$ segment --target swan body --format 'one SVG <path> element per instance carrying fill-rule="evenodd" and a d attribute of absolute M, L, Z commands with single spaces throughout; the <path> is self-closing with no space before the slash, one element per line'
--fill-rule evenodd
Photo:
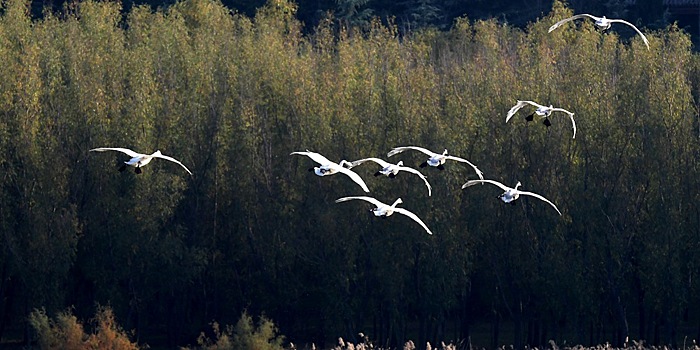
<path fill-rule="evenodd" d="M 648 50 L 649 48 L 649 44 L 647 39 L 641 31 L 637 27 L 630 23 L 624 20 L 620 19 L 609 19 L 604 16 L 603 17 L 599 17 L 588 14 L 579 14 L 566 19 L 560 21 L 556 23 L 549 28 L 548 32 L 551 32 L 559 27 L 565 23 L 576 19 L 583 18 L 589 18 L 595 21 L 595 26 L 601 30 L 606 30 L 610 28 L 612 23 L 622 23 L 627 25 L 633 28 L 641 37 Z"/>
<path fill-rule="evenodd" d="M 405 146 L 403 147 L 397 147 L 392 149 L 387 155 L 389 157 L 407 150 L 414 150 L 419 151 L 429 156 L 429 159 L 420 165 L 421 168 L 428 166 L 436 167 L 441 170 L 444 170 L 444 165 L 447 160 L 451 160 L 459 162 L 466 163 L 472 167 L 481 180 L 483 177 L 483 173 L 472 163 L 465 159 L 449 155 L 446 148 L 442 154 L 433 152 L 424 148 L 415 146 Z"/>
<path fill-rule="evenodd" d="M 403 165 L 403 161 L 399 161 L 397 164 L 393 164 L 378 158 L 367 158 L 345 163 L 345 165 L 349 169 L 369 161 L 377 163 L 382 168 L 373 175 L 375 176 L 384 175 L 393 178 L 401 171 L 409 172 L 415 174 L 421 178 L 424 182 L 428 190 L 429 196 L 431 196 L 432 187 L 427 180 L 425 175 L 424 175 L 417 170 Z"/>
<path fill-rule="evenodd" d="M 499 182 L 492 180 L 470 180 L 463 185 L 462 189 L 469 187 L 473 185 L 487 183 L 492 184 L 501 188 L 505 192 L 498 197 L 505 203 L 512 203 L 516 200 L 522 195 L 532 196 L 541 200 L 549 204 L 561 215 L 562 215 L 558 208 L 550 201 L 544 197 L 538 194 L 531 192 L 517 190 L 522 185 L 519 181 L 514 188 L 506 186 Z"/>
<path fill-rule="evenodd" d="M 139 174 L 142 172 L 140 168 L 148 164 L 155 158 L 159 158 L 167 160 L 178 164 L 184 168 L 191 176 L 192 174 L 188 168 L 179 161 L 169 156 L 164 155 L 158 150 L 151 155 L 138 153 L 132 150 L 124 148 L 115 148 L 105 147 L 103 148 L 97 148 L 89 150 L 90 151 L 102 152 L 107 151 L 116 151 L 124 153 L 132 157 L 129 161 L 125 161 L 123 166 L 119 168 L 119 171 L 124 171 L 127 165 L 135 167 L 135 173 Z"/>
<path fill-rule="evenodd" d="M 356 173 L 347 168 L 343 167 L 350 162 L 343 160 L 339 163 L 332 162 L 322 155 L 315 152 L 307 151 L 303 152 L 293 152 L 289 155 L 302 155 L 307 156 L 321 165 L 308 170 L 312 171 L 313 170 L 316 175 L 321 176 L 332 175 L 338 173 L 342 173 L 348 176 L 356 183 L 362 187 L 365 192 L 370 192 L 367 186 L 360 176 Z"/>
<path fill-rule="evenodd" d="M 575 121 L 573 117 L 574 113 L 571 112 L 562 108 L 558 108 L 551 106 L 553 105 L 546 106 L 536 103 L 532 101 L 522 100 L 524 101 L 518 100 L 516 104 L 509 110 L 506 119 L 506 123 L 522 108 L 529 104 L 538 108 L 531 114 L 526 117 L 526 121 L 531 121 L 534 119 L 534 115 L 536 115 L 544 118 L 543 124 L 548 127 L 552 124 L 549 120 L 549 116 L 554 112 L 561 112 L 566 113 L 569 117 L 572 123 L 573 131 L 573 139 L 576 135 L 576 126 Z"/>
<path fill-rule="evenodd" d="M 371 210 L 375 216 L 385 216 L 387 217 L 397 213 L 407 216 L 421 225 L 425 229 L 428 234 L 432 235 L 432 232 L 418 216 L 411 212 L 403 208 L 396 207 L 399 204 L 404 202 L 399 198 L 391 205 L 386 204 L 372 197 L 362 196 L 352 196 L 348 197 L 341 197 L 334 202 L 339 203 L 351 200 L 363 200 L 373 204 L 377 207 Z"/>

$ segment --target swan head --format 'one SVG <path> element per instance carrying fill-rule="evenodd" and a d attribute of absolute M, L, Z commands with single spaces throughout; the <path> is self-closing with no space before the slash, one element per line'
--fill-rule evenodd
<path fill-rule="evenodd" d="M 158 156 L 162 155 L 161 151 L 159 150 L 158 150 L 154 152 L 153 155 Z"/>
<path fill-rule="evenodd" d="M 448 154 L 448 151 L 449 150 L 445 149 L 442 154 L 443 156 Z"/>
<path fill-rule="evenodd" d="M 611 26 L 611 24 L 606 17 L 607 16 L 602 16 L 604 17 L 599 18 L 595 21 L 595 25 L 601 30 L 604 31 L 610 28 Z"/>
<path fill-rule="evenodd" d="M 400 161 L 395 165 L 399 166 L 403 166 L 404 165 L 403 161 Z"/>
<path fill-rule="evenodd" d="M 393 208 L 397 206 L 399 204 L 403 203 L 402 199 L 400 198 L 398 198 L 392 205 L 391 207 Z"/>
<path fill-rule="evenodd" d="M 514 188 L 516 190 L 522 185 L 520 181 L 518 181 Z"/>
<path fill-rule="evenodd" d="M 352 163 L 348 161 L 343 159 L 338 163 L 341 167 L 352 168 Z"/>
<path fill-rule="evenodd" d="M 328 172 L 329 174 L 329 170 L 321 167 L 314 167 L 313 170 L 315 174 L 319 176 L 323 176 L 327 175 Z"/>

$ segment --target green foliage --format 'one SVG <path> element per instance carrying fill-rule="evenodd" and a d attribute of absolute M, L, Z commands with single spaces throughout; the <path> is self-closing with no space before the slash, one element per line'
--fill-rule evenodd
<path fill-rule="evenodd" d="M 245 310 L 235 326 L 227 326 L 222 330 L 217 322 L 211 324 L 215 339 L 211 339 L 202 332 L 197 340 L 198 346 L 195 348 L 183 348 L 186 349 L 217 350 L 283 350 L 284 336 L 278 334 L 278 330 L 272 321 L 263 316 L 260 317 L 257 326 Z"/>
<path fill-rule="evenodd" d="M 108 303 L 140 339 L 165 335 L 170 346 L 189 343 L 210 319 L 235 320 L 245 308 L 270 315 L 285 332 L 311 341 L 355 333 L 372 323 L 374 339 L 389 339 L 395 347 L 413 335 L 420 344 L 446 337 L 444 330 L 455 319 L 461 326 L 456 337 L 469 337 L 471 323 L 494 321 L 494 330 L 507 319 L 517 344 L 540 345 L 546 337 L 578 342 L 602 342 L 603 329 L 615 329 L 617 344 L 627 336 L 649 339 L 666 327 L 656 343 L 674 343 L 684 330 L 697 327 L 698 257 L 700 208 L 697 204 L 699 63 L 688 36 L 674 26 L 648 33 L 650 50 L 636 37 L 622 38 L 613 30 L 600 34 L 589 21 L 576 21 L 548 34 L 549 25 L 574 12 L 556 0 L 550 12 L 523 30 L 494 21 L 459 18 L 447 32 L 428 28 L 401 35 L 398 23 L 353 15 L 338 22 L 330 14 L 308 35 L 304 35 L 294 2 L 270 0 L 251 18 L 231 12 L 214 0 L 185 0 L 160 10 L 136 6 L 123 18 L 119 3 L 83 1 L 36 21 L 28 17 L 26 1 L 7 0 L 0 21 L 0 164 L 3 180 L 0 189 L 0 322 L 23 323 L 27 310 L 46 308 L 30 317 L 43 345 L 92 342 L 77 320 L 97 303 Z M 359 203 L 334 204 L 335 198 L 359 193 L 357 186 L 342 175 L 320 178 L 306 171 L 313 162 L 288 153 L 308 149 L 338 161 L 380 156 L 400 145 L 418 145 L 470 159 L 490 178 L 537 192 L 553 200 L 563 212 L 562 218 L 534 199 L 523 198 L 510 207 L 494 199 L 498 190 L 488 185 L 459 189 L 475 173 L 461 164 L 446 164 L 446 170 L 423 169 L 434 189 L 430 198 L 417 178 L 402 173 L 395 179 L 371 176 L 377 170 L 366 164 L 356 168 L 376 198 L 389 203 L 398 197 L 436 233 L 430 237 L 404 216 L 376 219 Z M 215 338 L 200 337 L 199 347 L 281 347 L 277 328 L 264 317 L 256 326 L 245 312 L 236 327 L 214 328 Z M 506 124 L 504 115 L 517 100 L 532 100 L 573 110 L 579 131 L 573 140 L 568 118 L 554 114 L 551 128 L 524 121 L 524 109 Z M 141 152 L 162 151 L 181 160 L 195 173 L 190 177 L 169 161 L 153 161 L 138 175 L 113 169 L 128 158 L 120 153 L 87 153 L 92 147 L 128 147 Z M 426 159 L 408 151 L 389 159 L 415 167 Z M 361 11 L 365 2 L 337 3 Z M 56 313 L 73 304 L 76 315 Z"/>

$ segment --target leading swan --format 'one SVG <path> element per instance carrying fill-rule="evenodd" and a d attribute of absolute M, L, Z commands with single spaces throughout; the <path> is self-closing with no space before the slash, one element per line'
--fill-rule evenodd
<path fill-rule="evenodd" d="M 641 31 L 637 27 L 630 23 L 624 20 L 620 19 L 609 19 L 604 16 L 603 17 L 599 17 L 588 14 L 579 14 L 566 19 L 560 21 L 556 23 L 549 28 L 548 32 L 551 32 L 559 27 L 563 24 L 570 21 L 581 18 L 590 18 L 595 21 L 595 25 L 598 29 L 602 30 L 606 30 L 610 28 L 612 23 L 622 23 L 627 25 L 631 27 L 640 35 L 648 50 L 649 50 L 649 44 L 647 39 Z"/>
<path fill-rule="evenodd" d="M 445 164 L 446 160 L 452 160 L 464 163 L 466 163 L 472 167 L 477 174 L 479 178 L 483 180 L 483 173 L 472 163 L 465 159 L 453 156 L 447 155 L 448 152 L 446 148 L 442 154 L 436 153 L 424 148 L 415 146 L 405 146 L 401 147 L 397 147 L 392 149 L 387 155 L 389 157 L 407 150 L 416 150 L 421 152 L 431 157 L 426 161 L 420 164 L 421 169 L 428 166 L 436 167 L 441 170 L 445 170 L 443 164 Z"/>
<path fill-rule="evenodd" d="M 191 176 L 192 174 L 188 168 L 179 161 L 169 156 L 165 156 L 158 150 L 151 155 L 138 153 L 132 150 L 124 148 L 116 148 L 104 147 L 102 148 L 97 148 L 89 150 L 90 151 L 102 152 L 107 151 L 116 151 L 124 153 L 132 157 L 129 161 L 125 161 L 123 165 L 119 168 L 119 172 L 124 171 L 127 165 L 135 167 L 135 173 L 139 175 L 142 171 L 141 168 L 151 162 L 152 158 L 159 158 L 171 161 L 178 164 L 184 168 Z"/>
<path fill-rule="evenodd" d="M 369 161 L 371 161 L 376 163 L 383 168 L 379 170 L 373 176 L 385 175 L 393 179 L 400 171 L 404 171 L 409 172 L 415 174 L 421 178 L 424 182 L 428 189 L 429 196 L 431 196 L 431 186 L 424 175 L 417 170 L 409 167 L 403 166 L 403 161 L 399 161 L 397 164 L 393 164 L 386 161 L 378 158 L 367 158 L 345 163 L 344 165 L 349 169 Z"/>
<path fill-rule="evenodd" d="M 356 183 L 362 187 L 365 192 L 370 192 L 367 186 L 360 176 L 354 172 L 344 167 L 343 165 L 348 163 L 347 161 L 343 160 L 339 163 L 332 162 L 322 155 L 318 153 L 306 150 L 305 152 L 299 151 L 290 153 L 290 155 L 302 155 L 307 156 L 322 166 L 309 169 L 309 171 L 314 171 L 315 174 L 319 176 L 333 175 L 339 172 L 348 176 Z"/>
<path fill-rule="evenodd" d="M 377 207 L 371 210 L 375 216 L 390 216 L 394 213 L 399 213 L 409 217 L 421 225 L 425 229 L 428 234 L 432 235 L 432 232 L 418 216 L 411 212 L 405 209 L 397 207 L 398 204 L 403 203 L 402 199 L 398 198 L 392 205 L 385 204 L 375 198 L 363 196 L 351 196 L 349 197 L 344 197 L 340 198 L 335 201 L 337 203 L 343 202 L 351 200 L 363 200 L 373 204 Z"/>
<path fill-rule="evenodd" d="M 550 201 L 544 197 L 538 194 L 530 192 L 517 190 L 522 185 L 519 181 L 514 188 L 511 188 L 502 184 L 502 183 L 492 180 L 470 180 L 463 185 L 462 189 L 481 183 L 489 183 L 497 186 L 506 191 L 498 197 L 504 202 L 507 203 L 515 204 L 514 201 L 518 199 L 520 195 L 525 195 L 534 197 L 539 199 L 549 204 L 561 215 L 562 215 L 558 208 Z"/>

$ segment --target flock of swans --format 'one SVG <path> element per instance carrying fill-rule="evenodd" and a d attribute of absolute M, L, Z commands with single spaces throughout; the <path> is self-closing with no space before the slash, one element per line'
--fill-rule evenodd
<path fill-rule="evenodd" d="M 421 152 L 428 156 L 428 159 L 419 165 L 420 169 L 429 166 L 444 170 L 444 164 L 449 160 L 468 164 L 480 179 L 467 181 L 461 188 L 465 189 L 476 184 L 490 184 L 498 187 L 504 191 L 498 198 L 505 203 L 515 204 L 515 200 L 524 195 L 536 198 L 548 204 L 555 209 L 561 217 L 561 212 L 556 205 L 542 195 L 533 192 L 518 190 L 521 185 L 519 181 L 513 188 L 494 180 L 484 179 L 482 171 L 475 165 L 466 159 L 450 155 L 446 149 L 441 153 L 437 153 L 422 147 L 414 146 L 404 146 L 394 148 L 388 152 L 387 158 L 408 150 L 412 150 Z M 324 176 L 342 172 L 362 187 L 365 192 L 370 191 L 359 175 L 350 169 L 366 162 L 375 162 L 381 167 L 373 176 L 385 175 L 393 179 L 401 171 L 412 173 L 421 178 L 424 182 L 428 190 L 428 196 L 432 196 L 432 188 L 426 177 L 418 170 L 404 165 L 402 160 L 395 164 L 382 159 L 370 157 L 350 162 L 342 160 L 336 164 L 320 154 L 308 151 L 302 152 L 293 152 L 289 155 L 305 155 L 321 165 L 310 169 L 320 176 Z M 537 116 L 543 120 L 543 124 L 547 127 L 552 125 L 549 117 L 555 112 L 561 112 L 567 115 L 571 121 L 574 140 L 576 136 L 577 129 L 573 113 L 563 108 L 555 107 L 551 104 L 547 106 L 528 100 L 519 100 L 508 112 L 505 120 L 506 124 L 518 111 L 527 106 L 532 106 L 536 108 L 533 112 L 525 117 L 526 121 L 531 122 Z M 382 202 L 376 198 L 365 196 L 350 196 L 337 199 L 336 204 L 352 200 L 363 200 L 376 206 L 372 211 L 374 215 L 387 217 L 395 213 L 403 214 L 418 223 L 429 234 L 433 233 L 427 226 L 415 213 L 396 206 L 404 202 L 399 198 L 390 205 Z M 649 48 L 648 40 L 635 26 L 628 22 L 620 19 L 611 19 L 585 14 L 578 14 L 560 21 L 551 26 L 547 32 L 551 32 L 567 22 L 582 18 L 589 18 L 595 21 L 596 28 L 603 30 L 609 29 L 612 23 L 623 23 L 633 28 L 641 37 L 648 50 Z"/>
<path fill-rule="evenodd" d="M 329 160 L 321 154 L 307 150 L 303 152 L 293 152 L 289 155 L 305 155 L 322 166 L 308 169 L 319 176 L 333 175 L 340 172 L 348 176 L 359 185 L 366 192 L 370 192 L 360 175 L 349 169 L 372 160 L 383 168 L 374 174 L 375 176 L 384 175 L 394 178 L 401 171 L 410 172 L 420 177 L 425 183 L 428 190 L 428 196 L 432 195 L 432 188 L 427 179 L 419 170 L 404 166 L 403 161 L 393 164 L 378 158 L 366 158 L 350 162 L 343 160 L 337 163 Z M 394 148 L 387 154 L 387 158 L 408 150 L 413 150 L 421 152 L 431 157 L 418 166 L 422 168 L 429 166 L 435 167 L 441 170 L 445 169 L 444 165 L 448 159 L 470 165 L 480 180 L 470 180 L 463 185 L 462 190 L 475 184 L 491 184 L 499 187 L 505 191 L 499 197 L 503 202 L 512 204 L 521 195 L 533 196 L 551 205 L 561 215 L 560 211 L 551 201 L 536 193 L 517 190 L 522 183 L 518 182 L 514 189 L 493 180 L 484 180 L 482 171 L 477 166 L 465 159 L 448 155 L 447 149 L 442 153 L 437 153 L 418 146 L 405 146 Z M 366 196 L 349 196 L 337 199 L 336 203 L 352 200 L 361 200 L 371 203 L 376 207 L 372 211 L 375 216 L 390 216 L 394 213 L 400 213 L 417 222 L 427 233 L 432 235 L 432 231 L 427 226 L 416 214 L 406 209 L 396 206 L 404 201 L 400 198 L 396 199 L 391 205 L 382 202 L 375 198 Z M 332 171 L 319 169 L 336 169 Z"/>
<path fill-rule="evenodd" d="M 319 176 L 326 176 L 341 173 L 347 176 L 362 188 L 365 193 L 370 191 L 363 179 L 351 169 L 367 162 L 373 162 L 382 167 L 373 176 L 384 175 L 393 179 L 401 171 L 411 173 L 419 177 L 426 185 L 428 192 L 428 196 L 432 196 L 432 188 L 425 175 L 418 170 L 404 165 L 402 160 L 394 164 L 379 158 L 370 157 L 349 162 L 343 159 L 338 163 L 331 161 L 321 154 L 307 150 L 294 152 L 289 154 L 306 156 L 320 165 L 309 169 Z M 546 198 L 536 193 L 519 190 L 520 181 L 512 188 L 494 180 L 484 179 L 482 171 L 475 165 L 466 159 L 450 155 L 446 149 L 441 154 L 418 146 L 405 146 L 394 148 L 388 152 L 387 158 L 408 150 L 419 151 L 430 157 L 419 165 L 420 169 L 429 166 L 444 170 L 444 165 L 447 160 L 468 164 L 480 179 L 467 181 L 461 188 L 464 189 L 477 184 L 490 184 L 498 187 L 504 191 L 498 198 L 505 203 L 513 204 L 522 195 L 534 197 L 552 206 L 558 214 L 562 215 L 556 205 Z M 408 217 L 418 223 L 427 233 L 432 235 L 432 231 L 428 227 L 417 215 L 406 209 L 396 206 L 403 203 L 401 198 L 396 199 L 390 206 L 372 197 L 364 196 L 348 196 L 337 199 L 336 203 L 354 200 L 360 200 L 368 202 L 376 206 L 372 211 L 375 216 L 389 217 L 396 212 Z M 181 166 L 191 175 L 190 170 L 178 160 L 172 157 L 164 155 L 158 150 L 151 154 L 142 154 L 126 148 L 103 147 L 89 150 L 94 152 L 115 151 L 124 153 L 132 157 L 119 168 L 120 172 L 125 170 L 127 165 L 134 167 L 136 175 L 142 173 L 141 168 L 149 163 L 155 158 L 165 159 Z M 577 131 L 573 113 L 565 109 L 542 105 L 532 101 L 520 100 L 507 112 L 506 123 L 521 109 L 529 105 L 537 108 L 525 118 L 528 122 L 534 120 L 535 115 L 543 119 L 543 124 L 548 127 L 552 125 L 549 119 L 553 112 L 562 112 L 568 115 L 572 124 L 574 139 Z M 611 19 L 585 14 L 579 14 L 562 20 L 551 26 L 547 32 L 551 32 L 567 22 L 582 18 L 589 18 L 595 21 L 595 26 L 601 30 L 609 29 L 612 23 L 622 23 L 632 27 L 640 36 L 649 50 L 648 40 L 635 26 L 628 22 L 620 19 Z"/>

